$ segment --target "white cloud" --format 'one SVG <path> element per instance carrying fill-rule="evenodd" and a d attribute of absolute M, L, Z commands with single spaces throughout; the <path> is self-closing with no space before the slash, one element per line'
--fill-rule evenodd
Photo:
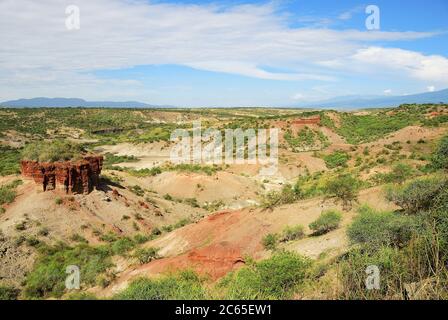
<path fill-rule="evenodd" d="M 388 95 L 392 93 L 392 90 L 390 89 L 386 89 L 383 91 L 385 95 Z"/>
<path fill-rule="evenodd" d="M 298 93 L 294 94 L 291 98 L 291 99 L 296 100 L 302 100 L 306 97 L 301 93 Z"/>
<path fill-rule="evenodd" d="M 427 89 L 428 92 L 434 92 L 435 90 L 435 86 L 428 86 Z"/>
<path fill-rule="evenodd" d="M 231 6 L 151 3 L 143 0 L 39 0 L 1 0 L 0 8 L 0 41 L 2 45 L 0 52 L 0 79 L 1 95 L 11 98 L 48 93 L 52 96 L 80 92 L 95 98 L 106 98 L 122 92 L 131 96 L 136 93 L 143 97 L 148 91 L 138 81 L 110 80 L 99 79 L 93 75 L 95 71 L 105 69 L 119 69 L 142 65 L 176 64 L 209 71 L 223 72 L 263 79 L 296 81 L 300 80 L 331 81 L 338 79 L 339 68 L 350 69 L 352 64 L 366 64 L 405 71 L 412 77 L 421 80 L 432 78 L 435 82 L 447 80 L 448 60 L 441 56 L 427 56 L 411 51 L 365 46 L 371 41 L 409 40 L 430 37 L 434 33 L 422 32 L 372 32 L 352 30 L 333 30 L 326 28 L 292 28 L 287 25 L 288 17 L 278 12 L 274 4 Z M 70 4 L 79 5 L 81 16 L 81 30 L 69 32 L 65 27 L 65 7 Z M 356 67 L 351 72 L 364 72 L 363 68 Z M 288 70 L 280 72 L 273 72 L 268 70 Z"/>
<path fill-rule="evenodd" d="M 352 56 L 353 60 L 367 66 L 376 68 L 380 67 L 392 71 L 396 70 L 404 72 L 408 76 L 421 80 L 431 80 L 448 84 L 448 59 L 439 55 L 424 55 L 420 53 L 412 51 L 394 48 L 370 47 L 358 50 L 356 54 Z"/>

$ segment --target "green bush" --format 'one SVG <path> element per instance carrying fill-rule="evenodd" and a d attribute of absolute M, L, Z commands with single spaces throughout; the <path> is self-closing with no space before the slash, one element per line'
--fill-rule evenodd
<path fill-rule="evenodd" d="M 85 244 L 80 244 L 74 247 L 70 247 L 61 243 L 54 246 L 43 246 L 39 247 L 39 256 L 35 262 L 33 269 L 26 277 L 24 293 L 27 298 L 40 298 L 59 297 L 65 292 L 66 267 L 70 265 L 75 265 L 79 267 L 82 274 L 81 279 L 82 285 L 95 285 L 98 276 L 112 266 L 109 249 L 105 247 L 91 247 Z"/>
<path fill-rule="evenodd" d="M 303 198 L 303 195 L 298 185 L 294 186 L 287 184 L 282 187 L 281 191 L 277 192 L 278 191 L 272 191 L 263 197 L 261 206 L 266 209 L 285 204 L 293 203 Z"/>
<path fill-rule="evenodd" d="M 119 300 L 197 300 L 206 299 L 208 295 L 202 281 L 198 275 L 192 271 L 183 271 L 179 273 L 166 276 L 156 279 L 141 278 L 133 281 L 125 290 L 114 296 L 114 299 Z"/>
<path fill-rule="evenodd" d="M 270 233 L 263 237 L 262 242 L 263 245 L 265 249 L 269 250 L 273 250 L 276 248 L 278 240 L 278 235 L 273 233 Z"/>
<path fill-rule="evenodd" d="M 22 154 L 23 158 L 27 160 L 33 160 L 43 162 L 50 162 L 71 160 L 75 160 L 80 159 L 85 152 L 84 148 L 80 145 L 66 140 L 55 140 L 50 142 L 46 141 L 35 142 L 27 144 L 24 148 Z"/>
<path fill-rule="evenodd" d="M 139 161 L 139 159 L 132 155 L 130 156 L 126 155 L 122 156 L 114 155 L 116 154 L 106 153 L 105 156 L 103 165 L 105 169 L 114 169 L 113 165 L 118 163 L 129 162 L 135 162 Z"/>
<path fill-rule="evenodd" d="M 358 192 L 361 186 L 361 182 L 356 178 L 349 174 L 343 174 L 333 179 L 329 180 L 326 184 L 324 189 L 327 194 L 332 196 L 336 196 L 338 198 L 342 200 L 344 207 L 349 207 L 352 201 L 357 200 Z"/>
<path fill-rule="evenodd" d="M 379 173 L 375 176 L 374 181 L 378 183 L 397 183 L 402 184 L 414 174 L 414 171 L 412 167 L 406 164 L 400 163 L 398 163 L 393 167 L 391 172 L 387 173 Z"/>
<path fill-rule="evenodd" d="M 11 148 L 2 146 L 0 146 L 0 176 L 2 176 L 21 173 L 20 172 L 20 167 L 21 151 L 18 149 Z"/>
<path fill-rule="evenodd" d="M 347 233 L 349 238 L 352 243 L 359 243 L 364 244 L 374 249 L 377 249 L 382 246 L 389 246 L 404 247 L 410 240 L 413 233 L 417 226 L 417 222 L 415 218 L 411 216 L 407 216 L 391 212 L 384 212 L 376 211 L 367 206 L 363 206 L 359 208 L 359 214 L 354 218 L 353 222 L 348 228 Z"/>
<path fill-rule="evenodd" d="M 443 137 L 438 145 L 438 146 L 431 159 L 433 167 L 437 169 L 448 169 L 448 136 L 444 136 L 446 137 Z"/>
<path fill-rule="evenodd" d="M 283 231 L 280 238 L 280 241 L 285 242 L 303 238 L 304 236 L 304 227 L 301 225 L 298 225 L 294 226 L 287 226 Z"/>
<path fill-rule="evenodd" d="M 346 166 L 349 159 L 350 159 L 350 155 L 347 153 L 343 151 L 336 151 L 331 154 L 327 155 L 324 156 L 324 160 L 328 168 L 332 169 L 337 167 Z"/>
<path fill-rule="evenodd" d="M 0 284 L 0 300 L 15 300 L 17 299 L 20 292 L 21 291 L 17 289 L 12 287 L 2 286 Z"/>
<path fill-rule="evenodd" d="M 404 209 L 408 213 L 415 213 L 428 210 L 433 205 L 433 201 L 439 193 L 448 188 L 448 179 L 437 177 L 426 177 L 411 181 L 402 186 L 395 186 L 386 188 L 386 198 Z"/>
<path fill-rule="evenodd" d="M 326 211 L 322 212 L 318 219 L 313 222 L 309 224 L 309 228 L 314 231 L 313 235 L 319 235 L 324 234 L 328 232 L 337 228 L 342 218 L 342 214 L 341 213 L 334 210 L 328 210 L 330 211 Z"/>
<path fill-rule="evenodd" d="M 131 187 L 130 190 L 132 192 L 138 196 L 144 196 L 145 192 L 139 185 L 135 185 Z"/>
<path fill-rule="evenodd" d="M 292 252 L 283 251 L 275 254 L 270 258 L 259 262 L 251 266 L 246 266 L 235 272 L 229 274 L 218 284 L 225 289 L 225 299 L 289 299 L 295 291 L 304 281 L 308 275 L 311 264 L 309 259 Z"/>
<path fill-rule="evenodd" d="M 402 254 L 397 248 L 381 247 L 373 253 L 368 253 L 360 249 L 353 249 L 346 255 L 340 265 L 342 288 L 340 292 L 340 298 L 345 299 L 396 299 L 401 298 L 404 291 L 404 284 L 413 281 L 410 275 L 411 271 L 408 265 L 404 263 Z M 379 290 L 375 289 L 369 290 L 366 289 L 366 269 L 370 266 L 374 266 L 378 267 L 380 273 Z"/>
<path fill-rule="evenodd" d="M 158 258 L 157 249 L 151 247 L 149 248 L 140 248 L 135 251 L 134 256 L 136 258 L 137 258 L 140 264 L 145 264 L 153 260 Z"/>
<path fill-rule="evenodd" d="M 0 187 L 0 205 L 13 202 L 16 196 L 16 191 L 13 189 L 7 186 L 4 186 Z"/>
<path fill-rule="evenodd" d="M 135 245 L 134 241 L 132 239 L 125 237 L 124 237 L 117 240 L 112 243 L 111 248 L 112 253 L 118 255 L 122 255 L 124 254 L 133 248 Z"/>

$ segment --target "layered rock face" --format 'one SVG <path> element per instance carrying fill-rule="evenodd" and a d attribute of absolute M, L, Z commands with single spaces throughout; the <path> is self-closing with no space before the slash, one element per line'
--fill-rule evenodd
<path fill-rule="evenodd" d="M 57 188 L 63 190 L 67 193 L 81 193 L 86 194 L 92 191 L 94 187 L 98 186 L 103 162 L 103 156 L 86 156 L 81 160 L 76 161 L 54 162 L 42 162 L 27 160 L 21 160 L 21 174 L 25 177 L 32 178 L 37 184 L 41 186 L 43 191 L 53 190 Z"/>
<path fill-rule="evenodd" d="M 292 121 L 293 124 L 317 124 L 317 126 L 320 122 L 320 116 L 316 116 L 318 117 L 309 118 L 297 119 Z"/>

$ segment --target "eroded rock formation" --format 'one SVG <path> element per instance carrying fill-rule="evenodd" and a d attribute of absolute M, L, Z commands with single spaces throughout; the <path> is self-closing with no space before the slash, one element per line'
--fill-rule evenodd
<path fill-rule="evenodd" d="M 59 189 L 63 190 L 67 193 L 82 193 L 86 194 L 92 191 L 94 187 L 98 187 L 103 161 L 103 156 L 86 156 L 81 160 L 74 161 L 42 162 L 27 160 L 21 160 L 21 172 L 24 177 L 32 178 L 44 191 Z"/>
<path fill-rule="evenodd" d="M 320 116 L 315 116 L 317 117 L 307 118 L 296 119 L 291 122 L 294 124 L 317 124 L 317 126 L 320 122 Z"/>

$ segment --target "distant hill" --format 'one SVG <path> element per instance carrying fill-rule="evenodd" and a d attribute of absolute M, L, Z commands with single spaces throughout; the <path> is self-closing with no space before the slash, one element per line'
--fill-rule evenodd
<path fill-rule="evenodd" d="M 1 106 L 12 107 L 112 107 L 135 108 L 141 108 L 145 107 L 148 108 L 152 107 L 157 108 L 170 107 L 172 106 L 164 106 L 152 105 L 145 103 L 134 101 L 117 102 L 113 101 L 87 101 L 82 99 L 76 98 L 55 98 L 37 97 L 39 98 L 25 99 L 21 99 L 2 102 L 0 104 Z"/>
<path fill-rule="evenodd" d="M 352 96 L 338 97 L 321 101 L 309 103 L 303 103 L 296 106 L 299 107 L 331 108 L 346 109 L 373 108 L 384 107 L 395 107 L 401 104 L 410 103 L 448 103 L 448 89 L 438 91 L 402 96 Z"/>

